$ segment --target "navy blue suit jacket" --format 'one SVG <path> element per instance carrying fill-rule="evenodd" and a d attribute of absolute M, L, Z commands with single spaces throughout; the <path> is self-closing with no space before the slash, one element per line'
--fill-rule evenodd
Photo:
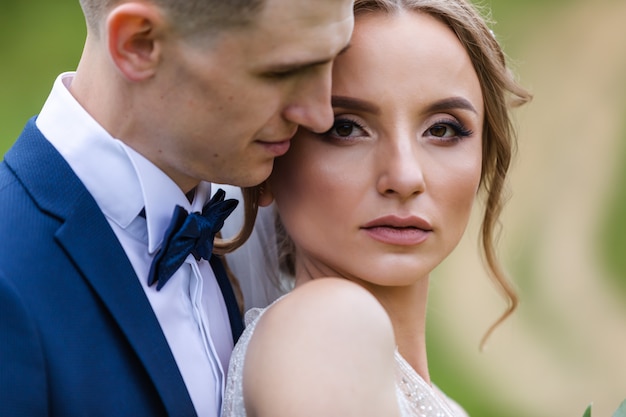
<path fill-rule="evenodd" d="M 63 158 L 41 134 L 32 119 L 0 165 L 0 416 L 90 416 L 196 416 L 193 405 L 169 347 L 135 273 L 115 235 L 94 200 Z M 241 329 L 240 316 L 230 317 L 237 334 Z M 225 298 L 234 297 L 229 286 L 223 290 Z"/>

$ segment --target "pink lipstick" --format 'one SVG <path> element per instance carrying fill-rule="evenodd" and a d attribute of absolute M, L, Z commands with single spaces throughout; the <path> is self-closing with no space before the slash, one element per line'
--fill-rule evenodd
<path fill-rule="evenodd" d="M 432 231 L 431 225 L 425 220 L 416 216 L 402 217 L 391 215 L 381 217 L 369 222 L 360 228 L 372 238 L 380 242 L 392 245 L 403 246 L 409 246 L 421 244 L 429 237 Z"/>

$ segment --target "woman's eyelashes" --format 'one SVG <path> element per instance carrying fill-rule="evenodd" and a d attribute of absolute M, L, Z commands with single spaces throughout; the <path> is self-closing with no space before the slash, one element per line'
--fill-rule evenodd
<path fill-rule="evenodd" d="M 465 127 L 465 125 L 455 119 L 445 119 L 436 122 L 433 124 L 425 131 L 424 136 L 431 138 L 435 141 L 440 144 L 448 145 L 456 143 L 467 137 L 472 136 L 473 131 Z"/>
<path fill-rule="evenodd" d="M 441 146 L 452 145 L 459 142 L 463 139 L 473 135 L 473 131 L 465 126 L 462 122 L 455 118 L 443 118 L 437 120 L 433 123 L 429 123 L 429 127 L 423 132 L 422 136 Z M 331 128 L 320 136 L 326 139 L 345 144 L 353 141 L 372 136 L 366 125 L 357 119 L 350 116 L 343 115 L 336 117 Z"/>
<path fill-rule="evenodd" d="M 354 139 L 366 136 L 368 136 L 368 133 L 363 125 L 358 121 L 345 116 L 335 118 L 332 128 L 326 132 L 321 136 L 331 139 L 342 141 Z"/>

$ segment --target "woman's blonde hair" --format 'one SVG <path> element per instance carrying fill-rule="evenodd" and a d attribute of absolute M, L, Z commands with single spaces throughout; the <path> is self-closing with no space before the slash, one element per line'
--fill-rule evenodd
<path fill-rule="evenodd" d="M 499 225 L 499 217 L 503 209 L 505 181 L 516 146 L 516 134 L 509 112 L 512 107 L 516 107 L 530 101 L 531 96 L 523 87 L 518 84 L 507 65 L 505 55 L 488 24 L 487 20 L 473 4 L 464 0 L 355 0 L 354 10 L 356 17 L 368 13 L 386 13 L 391 14 L 403 11 L 410 11 L 428 14 L 442 21 L 455 33 L 470 57 L 481 86 L 485 109 L 485 117 L 483 123 L 483 149 L 481 181 L 481 189 L 486 195 L 485 208 L 482 221 L 481 232 L 482 252 L 491 277 L 508 303 L 504 312 L 486 332 L 481 342 L 481 348 L 495 328 L 513 313 L 519 302 L 517 294 L 498 260 L 495 248 L 496 236 Z M 293 245 L 289 239 L 284 239 L 281 252 L 282 261 L 288 272 L 293 273 Z M 246 207 L 250 206 L 249 213 L 256 212 L 253 200 L 245 202 Z M 285 234 L 284 229 L 279 228 L 278 237 Z M 254 198 L 252 189 L 248 189 L 249 198 Z M 254 222 L 253 216 L 245 223 Z"/>
<path fill-rule="evenodd" d="M 507 301 L 506 309 L 494 324 L 488 329 L 481 342 L 481 348 L 495 328 L 513 313 L 519 302 L 517 294 L 498 260 L 495 248 L 496 235 L 499 224 L 499 217 L 503 209 L 505 181 L 516 146 L 516 135 L 510 115 L 509 110 L 530 101 L 531 96 L 523 87 L 518 84 L 507 65 L 505 55 L 486 19 L 473 4 L 464 0 L 355 0 L 355 15 L 374 12 L 395 13 L 404 10 L 425 13 L 438 19 L 444 23 L 455 33 L 468 54 L 478 76 L 484 98 L 485 114 L 483 130 L 483 149 L 481 187 L 486 195 L 485 209 L 481 229 L 482 252 L 491 276 L 496 285 Z"/>

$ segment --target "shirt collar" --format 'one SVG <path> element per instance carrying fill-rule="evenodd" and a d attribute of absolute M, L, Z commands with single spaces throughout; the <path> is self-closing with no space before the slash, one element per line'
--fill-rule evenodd
<path fill-rule="evenodd" d="M 188 212 L 201 212 L 204 205 L 210 196 L 211 192 L 211 183 L 201 182 L 195 190 L 194 199 L 190 202 L 180 188 L 161 170 L 140 154 L 129 147 L 126 147 L 127 153 L 134 167 L 141 185 L 142 195 L 142 201 L 144 202 L 145 214 L 148 230 L 148 249 L 151 254 L 161 246 L 163 236 L 169 225 L 176 205 L 183 207 Z"/>
<path fill-rule="evenodd" d="M 125 229 L 134 221 L 141 211 L 145 208 L 148 231 L 148 249 L 151 254 L 160 247 L 164 233 L 168 226 L 175 206 L 180 205 L 188 211 L 200 211 L 210 196 L 210 183 L 203 183 L 197 188 L 193 202 L 189 202 L 183 192 L 166 174 L 144 157 L 119 140 L 111 136 L 77 101 L 70 93 L 69 88 L 75 73 L 68 72 L 59 75 L 36 121 L 37 127 L 66 160 L 94 198 L 106 217 Z"/>

